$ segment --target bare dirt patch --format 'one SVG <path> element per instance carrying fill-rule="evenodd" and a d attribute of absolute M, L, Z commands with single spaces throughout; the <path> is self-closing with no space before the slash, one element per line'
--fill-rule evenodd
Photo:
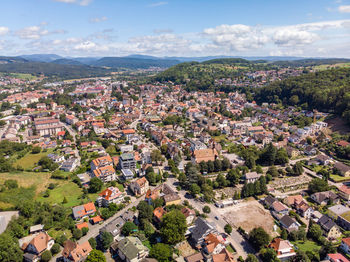
<path fill-rule="evenodd" d="M 249 200 L 241 202 L 237 204 L 230 207 L 224 208 L 219 211 L 228 223 L 237 228 L 239 227 L 243 228 L 246 232 L 250 232 L 253 229 L 257 227 L 262 227 L 267 232 L 271 235 L 276 235 L 276 232 L 274 232 L 274 220 L 269 211 L 265 209 L 259 202 L 254 199 L 249 199 Z"/>
<path fill-rule="evenodd" d="M 195 253 L 197 252 L 190 246 L 190 244 L 186 241 L 184 241 L 176 245 L 176 247 L 179 251 L 182 256 L 185 257 L 186 257 Z"/>
<path fill-rule="evenodd" d="M 328 128 L 333 132 L 338 132 L 341 134 L 346 134 L 350 132 L 350 128 L 347 124 L 343 119 L 339 117 L 335 117 L 335 118 L 325 120 L 326 123 L 328 123 Z"/>

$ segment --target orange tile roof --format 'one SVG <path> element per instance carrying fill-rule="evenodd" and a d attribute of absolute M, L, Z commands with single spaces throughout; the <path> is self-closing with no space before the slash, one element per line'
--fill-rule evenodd
<path fill-rule="evenodd" d="M 102 217 L 98 215 L 98 216 L 93 217 L 92 220 L 94 224 L 98 223 L 104 220 L 103 219 Z"/>
<path fill-rule="evenodd" d="M 166 212 L 162 207 L 158 207 L 154 209 L 153 213 L 155 217 L 159 220 L 161 220 L 161 219 L 166 213 Z"/>
<path fill-rule="evenodd" d="M 135 130 L 133 129 L 124 129 L 126 130 L 122 130 L 122 132 L 124 135 L 129 134 L 134 134 L 135 132 Z"/>
<path fill-rule="evenodd" d="M 88 228 L 88 223 L 87 222 L 83 222 L 83 223 L 78 224 L 77 223 L 76 228 L 81 230 L 83 228 Z"/>

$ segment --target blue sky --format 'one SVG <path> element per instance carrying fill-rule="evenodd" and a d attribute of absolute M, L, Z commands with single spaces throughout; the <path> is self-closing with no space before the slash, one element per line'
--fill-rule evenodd
<path fill-rule="evenodd" d="M 270 55 L 317 57 L 350 57 L 350 0 L 295 0 L 291 1 L 283 0 L 166 0 L 162 1 L 140 0 L 2 0 L 0 4 L 0 55 L 14 55 L 36 53 L 54 53 L 65 56 L 122 56 L 130 54 L 143 54 L 161 56 L 195 56 L 218 55 L 266 56 Z"/>

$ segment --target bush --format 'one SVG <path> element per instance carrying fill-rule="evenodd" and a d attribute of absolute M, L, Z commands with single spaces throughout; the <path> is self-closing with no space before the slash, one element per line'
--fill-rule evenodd
<path fill-rule="evenodd" d="M 230 224 L 226 224 L 224 228 L 225 232 L 230 235 L 232 232 L 232 226 Z"/>
<path fill-rule="evenodd" d="M 52 246 L 51 250 L 50 250 L 53 255 L 58 254 L 60 250 L 60 245 L 57 243 L 56 243 Z"/>
<path fill-rule="evenodd" d="M 207 206 L 204 206 L 202 210 L 203 210 L 204 213 L 209 214 L 211 211 L 210 207 L 206 205 Z"/>
<path fill-rule="evenodd" d="M 39 147 L 33 147 L 32 152 L 31 150 L 32 154 L 37 154 L 41 152 L 41 148 Z"/>
<path fill-rule="evenodd" d="M 92 249 L 96 249 L 97 245 L 96 239 L 94 238 L 90 238 L 88 241 L 90 245 L 92 248 Z"/>
<path fill-rule="evenodd" d="M 41 256 L 41 261 L 46 262 L 50 261 L 52 257 L 52 255 L 50 251 L 48 250 L 47 250 L 43 252 Z"/>

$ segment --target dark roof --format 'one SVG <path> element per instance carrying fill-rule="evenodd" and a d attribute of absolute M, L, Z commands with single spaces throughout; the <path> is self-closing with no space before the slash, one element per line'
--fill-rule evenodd
<path fill-rule="evenodd" d="M 336 224 L 332 219 L 325 215 L 324 215 L 318 220 L 318 224 L 327 232 L 329 232 L 335 225 L 336 227 Z"/>
<path fill-rule="evenodd" d="M 350 171 L 350 167 L 349 166 L 344 164 L 340 162 L 336 162 L 334 165 L 334 167 L 338 170 L 342 172 L 346 172 Z"/>
<path fill-rule="evenodd" d="M 296 223 L 296 221 L 288 215 L 283 216 L 280 220 L 280 221 L 285 227 L 289 228 L 292 224 Z"/>
<path fill-rule="evenodd" d="M 268 195 L 264 200 L 265 204 L 269 205 L 269 206 L 273 204 L 276 200 L 276 198 L 272 197 L 274 196 Z"/>
<path fill-rule="evenodd" d="M 195 240 L 197 243 L 199 239 L 203 238 L 204 235 L 210 232 L 212 232 L 216 231 L 215 227 L 205 220 L 203 218 L 199 217 L 196 221 L 195 223 L 195 227 L 191 230 L 192 234 L 191 236 L 193 240 Z"/>

